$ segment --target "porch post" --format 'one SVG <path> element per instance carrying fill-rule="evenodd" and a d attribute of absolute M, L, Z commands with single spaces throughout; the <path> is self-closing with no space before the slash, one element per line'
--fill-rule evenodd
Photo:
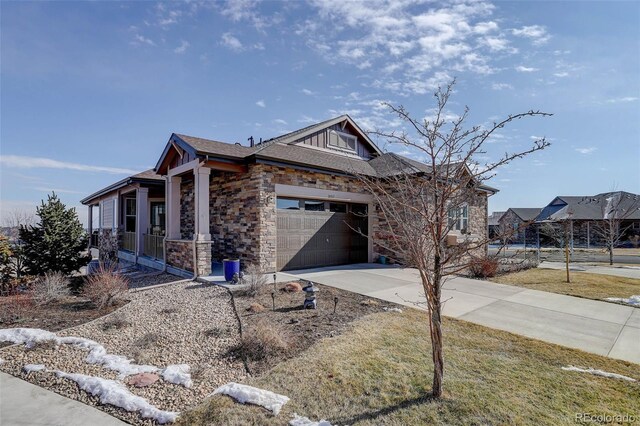
<path fill-rule="evenodd" d="M 136 191 L 136 256 L 140 256 L 144 254 L 144 235 L 147 231 L 149 219 L 148 204 L 148 188 L 139 187 Z"/>
<path fill-rule="evenodd" d="M 197 167 L 194 171 L 194 177 L 195 213 L 196 222 L 195 239 L 199 241 L 210 241 L 211 237 L 209 225 L 210 221 L 209 210 L 209 196 L 210 192 L 209 179 L 211 169 L 204 167 Z"/>
<path fill-rule="evenodd" d="M 167 222 L 166 231 L 167 239 L 181 239 L 180 228 L 180 191 L 181 177 L 175 176 L 167 176 L 167 192 L 166 209 L 167 207 L 166 218 Z"/>
<path fill-rule="evenodd" d="M 93 205 L 89 204 L 88 207 L 88 236 L 89 234 L 88 247 L 89 253 L 91 253 L 92 238 L 93 228 L 93 215 L 92 213 Z"/>

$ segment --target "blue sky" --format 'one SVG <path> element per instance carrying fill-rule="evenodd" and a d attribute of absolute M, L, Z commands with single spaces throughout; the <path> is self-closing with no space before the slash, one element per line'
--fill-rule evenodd
<path fill-rule="evenodd" d="M 172 132 L 244 144 L 249 136 L 268 138 L 346 112 L 366 129 L 395 130 L 399 123 L 380 106 L 381 100 L 403 105 L 417 117 L 430 116 L 435 88 L 456 76 L 458 83 L 449 110 L 453 117 L 467 105 L 472 109 L 468 124 L 484 125 L 502 116 L 532 109 L 555 113 L 554 117 L 523 120 L 504 130 L 488 147 L 487 158 L 531 143 L 533 137 L 546 136 L 553 146 L 501 170 L 490 183 L 502 191 L 490 200 L 490 210 L 546 205 L 555 195 L 588 195 L 616 188 L 640 194 L 640 2 L 495 2 L 447 3 L 404 1 L 358 3 L 341 0 L 259 3 L 246 0 L 227 2 L 1 2 L 0 212 L 32 208 L 53 189 L 68 205 L 77 206 L 82 197 L 131 173 L 153 167 Z"/>

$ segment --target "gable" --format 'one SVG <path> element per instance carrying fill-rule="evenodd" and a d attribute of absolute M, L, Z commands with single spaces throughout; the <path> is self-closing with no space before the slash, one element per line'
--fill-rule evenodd
<path fill-rule="evenodd" d="M 290 144 L 300 145 L 308 147 L 312 147 L 330 151 L 337 154 L 352 155 L 356 155 L 363 159 L 372 159 L 377 153 L 375 150 L 349 122 L 345 120 L 344 122 L 331 125 L 300 138 L 294 140 Z"/>

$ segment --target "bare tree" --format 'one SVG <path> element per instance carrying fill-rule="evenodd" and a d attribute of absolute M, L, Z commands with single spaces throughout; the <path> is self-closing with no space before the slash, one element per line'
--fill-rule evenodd
<path fill-rule="evenodd" d="M 16 277 L 19 278 L 25 274 L 25 255 L 22 241 L 18 238 L 20 226 L 28 227 L 35 225 L 36 222 L 34 213 L 24 210 L 15 209 L 7 213 L 3 219 L 3 226 L 6 228 L 5 231 L 10 240 L 11 250 L 12 253 L 11 260 Z"/>
<path fill-rule="evenodd" d="M 23 210 L 14 209 L 6 214 L 3 220 L 3 226 L 17 229 L 21 226 L 30 226 L 35 224 L 35 217 L 34 213 L 29 211 Z"/>
<path fill-rule="evenodd" d="M 604 243 L 609 255 L 609 264 L 613 265 L 613 249 L 618 246 L 632 226 L 630 221 L 633 217 L 637 217 L 640 209 L 640 201 L 636 195 L 618 191 L 603 195 L 600 201 L 603 220 L 594 222 L 594 234 L 600 238 Z"/>
<path fill-rule="evenodd" d="M 442 325 L 442 287 L 447 277 L 467 269 L 474 256 L 486 256 L 489 241 L 484 222 L 478 230 L 469 228 L 469 210 L 486 215 L 486 193 L 482 185 L 495 174 L 496 170 L 514 160 L 543 149 L 550 145 L 544 138 L 535 141 L 524 150 L 502 154 L 497 160 L 481 164 L 475 160 L 480 154 L 485 154 L 484 147 L 492 135 L 507 125 L 521 118 L 552 115 L 538 111 L 530 111 L 509 116 L 487 128 L 480 126 L 465 127 L 469 109 L 465 106 L 464 113 L 450 122 L 446 120 L 446 109 L 455 81 L 440 89 L 435 92 L 437 106 L 434 119 L 414 119 L 404 107 L 386 104 L 390 112 L 402 120 L 411 133 L 375 131 L 371 133 L 391 143 L 415 149 L 423 161 L 414 161 L 391 154 L 381 156 L 374 160 L 380 162 L 381 175 L 375 178 L 357 175 L 374 198 L 381 231 L 375 237 L 380 251 L 404 265 L 418 269 L 426 301 L 434 367 L 432 397 L 442 397 L 444 371 Z"/>

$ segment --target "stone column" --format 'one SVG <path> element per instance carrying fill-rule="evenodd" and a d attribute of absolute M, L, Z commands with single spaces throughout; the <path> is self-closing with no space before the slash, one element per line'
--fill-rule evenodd
<path fill-rule="evenodd" d="M 194 231 L 195 239 L 199 241 L 210 241 L 211 237 L 209 223 L 210 223 L 209 206 L 210 185 L 209 178 L 211 169 L 204 167 L 197 167 L 194 171 L 194 205 L 195 211 L 194 215 L 196 228 Z"/>
<path fill-rule="evenodd" d="M 148 201 L 148 188 L 141 188 L 136 189 L 136 256 L 142 256 L 144 253 L 144 234 L 147 234 L 149 222 Z"/>
<path fill-rule="evenodd" d="M 167 220 L 166 230 L 167 239 L 181 239 L 180 228 L 180 190 L 181 178 L 177 176 L 168 176 L 167 179 L 166 222 Z"/>

